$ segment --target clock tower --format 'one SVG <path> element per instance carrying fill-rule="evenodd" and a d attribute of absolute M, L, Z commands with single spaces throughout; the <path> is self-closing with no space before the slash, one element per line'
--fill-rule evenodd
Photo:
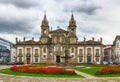
<path fill-rule="evenodd" d="M 76 21 L 75 21 L 73 13 L 72 12 L 71 18 L 69 22 L 68 30 L 69 34 L 69 40 L 70 44 L 76 44 L 77 42 L 76 29 L 77 25 L 76 27 Z"/>
<path fill-rule="evenodd" d="M 49 24 L 47 18 L 46 13 L 44 13 L 44 17 L 41 24 L 41 38 L 40 39 L 41 43 L 46 44 L 48 43 L 49 37 Z"/>

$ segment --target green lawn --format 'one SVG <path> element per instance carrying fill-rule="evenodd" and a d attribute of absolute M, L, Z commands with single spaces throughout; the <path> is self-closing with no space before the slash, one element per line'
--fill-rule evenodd
<path fill-rule="evenodd" d="M 59 75 L 55 74 L 57 75 L 53 74 L 38 74 L 28 73 L 24 73 L 13 71 L 8 68 L 6 69 L 4 69 L 0 70 L 0 73 L 8 74 L 18 76 L 27 76 L 40 77 L 48 77 L 61 78 L 83 78 L 83 76 L 77 75 Z"/>
<path fill-rule="evenodd" d="M 75 69 L 81 72 L 83 72 L 94 76 L 101 77 L 120 77 L 120 74 L 113 74 L 101 75 L 95 75 L 96 71 L 99 70 L 105 66 L 89 66 L 86 68 L 79 68 Z"/>
<path fill-rule="evenodd" d="M 102 66 L 89 66 L 85 68 L 77 68 L 78 71 L 83 72 L 88 74 L 93 75 L 97 72 L 96 71 L 101 69 L 102 68 L 104 67 Z"/>

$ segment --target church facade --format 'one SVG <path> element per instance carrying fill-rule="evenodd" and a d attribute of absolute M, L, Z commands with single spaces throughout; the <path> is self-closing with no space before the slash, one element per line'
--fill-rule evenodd
<path fill-rule="evenodd" d="M 63 63 L 65 62 L 65 58 L 64 58 L 66 54 L 65 53 L 66 48 L 68 51 L 68 55 L 70 58 L 68 60 L 69 63 L 95 63 L 100 64 L 102 62 L 103 46 L 102 42 L 102 38 L 101 38 L 97 41 L 93 38 L 90 40 L 86 40 L 86 38 L 83 39 L 83 41 L 78 41 L 78 38 L 76 34 L 77 27 L 75 19 L 73 13 L 71 16 L 71 20 L 70 18 L 69 24 L 67 28 L 67 30 L 62 29 L 58 27 L 56 30 L 50 30 L 49 27 L 49 23 L 47 19 L 46 14 L 45 14 L 41 24 L 41 35 L 39 41 L 34 41 L 34 38 L 31 40 L 26 41 L 24 37 L 23 40 L 24 41 L 18 41 L 18 38 L 16 38 L 16 54 L 17 62 L 24 62 L 24 64 L 42 63 L 46 63 L 52 64 Z"/>

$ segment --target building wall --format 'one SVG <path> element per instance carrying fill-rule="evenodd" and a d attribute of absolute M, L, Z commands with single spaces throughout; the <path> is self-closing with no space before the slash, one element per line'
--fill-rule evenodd
<path fill-rule="evenodd" d="M 114 54 L 112 55 L 116 56 L 116 57 L 115 61 L 118 62 L 120 62 L 120 40 L 118 39 L 117 38 L 114 48 Z"/>

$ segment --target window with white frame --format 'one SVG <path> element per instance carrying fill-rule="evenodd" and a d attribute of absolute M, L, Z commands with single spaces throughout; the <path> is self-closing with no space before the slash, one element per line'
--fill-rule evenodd
<path fill-rule="evenodd" d="M 83 49 L 79 49 L 79 62 L 82 62 L 83 60 Z"/>
<path fill-rule="evenodd" d="M 99 49 L 96 49 L 96 53 L 95 56 L 98 57 L 99 57 Z"/>
<path fill-rule="evenodd" d="M 19 54 L 22 54 L 22 49 L 19 49 Z"/>
<path fill-rule="evenodd" d="M 38 62 L 38 57 L 35 57 L 35 62 Z"/>
<path fill-rule="evenodd" d="M 81 57 L 79 57 L 79 62 L 83 62 L 83 58 Z"/>
<path fill-rule="evenodd" d="M 38 49 L 35 49 L 35 54 L 38 54 Z"/>
<path fill-rule="evenodd" d="M 30 48 L 27 48 L 27 53 L 31 54 L 30 53 Z"/>
<path fill-rule="evenodd" d="M 90 57 L 91 55 L 91 48 L 87 48 L 87 56 Z"/>
<path fill-rule="evenodd" d="M 19 57 L 19 62 L 22 62 L 22 57 Z"/>

